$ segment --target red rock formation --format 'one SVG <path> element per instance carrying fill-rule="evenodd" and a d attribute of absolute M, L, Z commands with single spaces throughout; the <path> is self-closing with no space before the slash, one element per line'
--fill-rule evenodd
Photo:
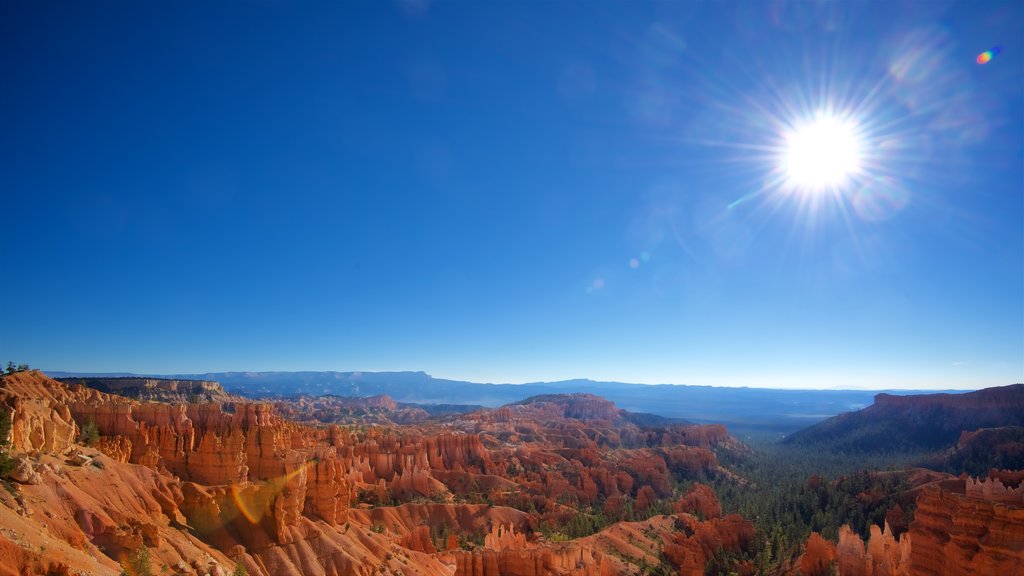
<path fill-rule="evenodd" d="M 437 553 L 431 540 L 430 527 L 426 525 L 420 525 L 415 528 L 404 536 L 401 541 L 403 547 L 420 552 L 431 554 Z"/>
<path fill-rule="evenodd" d="M 909 537 L 902 537 L 897 540 L 893 535 L 893 531 L 886 525 L 883 529 L 874 524 L 870 529 L 870 534 L 866 553 L 872 560 L 872 576 L 907 576 L 910 572 L 910 557 L 911 549 Z"/>
<path fill-rule="evenodd" d="M 569 418 L 581 420 L 617 420 L 621 418 L 621 411 L 615 407 L 614 403 L 595 395 L 579 393 L 536 396 L 528 399 L 519 404 L 515 408 L 523 407 L 533 412 L 543 411 L 546 415 L 556 415 L 563 418 Z"/>
<path fill-rule="evenodd" d="M 127 437 L 118 435 L 116 436 L 109 436 L 101 437 L 97 442 L 95 446 L 97 449 L 109 457 L 119 462 L 128 462 L 130 458 L 132 450 L 132 443 Z"/>
<path fill-rule="evenodd" d="M 548 547 L 529 550 L 487 550 L 475 552 L 454 552 L 456 564 L 455 576 L 546 576 L 550 575 L 611 576 L 620 574 L 607 557 L 583 547 L 567 545 L 559 547 Z"/>
<path fill-rule="evenodd" d="M 836 550 L 835 545 L 821 537 L 817 532 L 812 532 L 805 545 L 804 551 L 797 562 L 802 576 L 827 576 L 830 566 L 833 566 L 836 560 Z"/>
<path fill-rule="evenodd" d="M 840 576 L 950 576 L 962 574 L 1024 574 L 1024 502 L 1021 490 L 1003 485 L 1003 478 L 1012 484 L 1022 474 L 1008 471 L 993 473 L 993 478 L 981 480 L 959 478 L 925 482 L 918 496 L 915 517 L 907 532 L 897 539 L 887 524 L 884 529 L 872 525 L 867 545 L 846 526 L 841 527 L 835 553 Z M 804 558 L 812 558 L 807 552 Z"/>
<path fill-rule="evenodd" d="M 565 576 L 572 575 L 607 576 L 637 573 L 643 565 L 654 566 L 660 562 L 660 552 L 664 542 L 676 531 L 679 520 L 673 516 L 657 516 L 642 522 L 619 522 L 592 536 L 561 544 L 553 544 L 545 541 L 531 542 L 510 531 L 491 531 L 490 545 L 482 550 L 456 552 L 452 556 L 456 563 L 456 576 L 469 575 L 474 576 Z"/>
<path fill-rule="evenodd" d="M 527 548 L 527 542 L 525 534 L 521 533 L 517 534 L 514 525 L 507 528 L 503 525 L 495 525 L 491 532 L 485 535 L 484 548 L 492 550 L 518 550 Z"/>
<path fill-rule="evenodd" d="M 890 527 L 893 536 L 898 537 L 903 534 L 908 530 L 909 526 L 906 514 L 901 506 L 898 503 L 886 513 L 885 520 L 885 525 Z"/>
<path fill-rule="evenodd" d="M 734 547 L 735 531 L 727 518 L 713 525 L 658 516 L 641 523 L 618 523 L 591 537 L 561 544 L 546 542 L 535 532 L 540 522 L 566 523 L 584 507 L 600 505 L 621 515 L 634 489 L 643 508 L 672 494 L 672 479 L 692 471 L 725 475 L 709 448 L 730 443 L 722 428 L 678 426 L 641 429 L 622 418 L 612 404 L 592 396 L 509 407 L 439 424 L 410 427 L 309 427 L 279 418 L 271 404 L 239 402 L 196 405 L 141 402 L 80 386 L 69 387 L 37 373 L 24 373 L 0 382 L 0 404 L 13 412 L 15 450 L 42 450 L 50 467 L 20 455 L 19 489 L 44 503 L 47 521 L 29 521 L 25 532 L 64 542 L 55 568 L 99 574 L 115 573 L 118 556 L 146 543 L 160 562 L 184 572 L 229 572 L 236 559 L 252 574 L 367 574 L 383 572 L 450 576 L 453 569 L 468 574 L 617 574 L 660 562 L 662 546 L 681 525 L 690 538 L 677 544 L 684 553 L 717 544 Z M 78 457 L 72 474 L 57 473 L 59 451 L 74 447 L 79 424 L 93 420 L 102 434 L 95 446 Z M 685 502 L 706 516 L 717 516 L 714 499 L 695 486 Z M 9 506 L 0 507 L 0 527 L 17 524 L 19 503 L 7 497 Z M 20 570 L 42 558 L 10 553 Z M 13 537 L 0 530 L 0 565 Z M 386 399 L 376 399 L 382 411 L 388 409 Z M 375 503 L 400 504 L 371 508 Z"/>
<path fill-rule="evenodd" d="M 0 382 L 0 409 L 5 410 L 12 414 L 11 423 L 11 448 L 16 451 L 33 451 L 60 452 L 71 446 L 77 439 L 79 431 L 62 394 L 64 386 L 54 382 L 38 371 L 26 371 L 4 376 Z M 58 384 L 54 388 L 51 383 Z"/>
<path fill-rule="evenodd" d="M 403 504 L 399 506 L 380 507 L 369 509 L 351 509 L 350 516 L 352 521 L 365 526 L 377 526 L 392 534 L 405 534 L 422 525 L 441 527 L 463 534 L 486 534 L 492 526 L 502 526 L 515 529 L 519 534 L 530 530 L 530 518 L 528 514 L 516 509 L 475 504 Z"/>
<path fill-rule="evenodd" d="M 639 512 L 645 511 L 657 501 L 657 496 L 654 491 L 650 486 L 644 485 L 638 490 L 635 502 L 635 509 Z"/>
<path fill-rule="evenodd" d="M 838 569 L 838 574 L 845 576 L 907 576 L 911 573 L 911 550 L 910 539 L 906 534 L 897 540 L 887 525 L 884 530 L 876 525 L 871 527 L 869 539 L 866 547 L 862 539 L 845 524 L 839 531 L 839 541 L 832 554 Z M 801 560 L 810 562 L 812 557 L 808 551 Z M 820 569 L 822 563 L 815 561 L 816 571 Z M 810 550 L 810 540 L 807 549 Z M 815 544 L 820 547 L 820 543 Z"/>
<path fill-rule="evenodd" d="M 972 478 L 966 480 L 965 493 L 968 498 L 998 503 L 1004 503 L 1013 506 L 1020 507 L 1024 506 L 1024 485 L 1013 488 L 1007 487 L 999 477 L 995 477 L 981 480 Z"/>
<path fill-rule="evenodd" d="M 924 491 L 917 501 L 917 509 L 909 533 L 911 537 L 911 573 L 915 576 L 943 576 L 955 574 L 996 574 L 1007 575 L 1024 573 L 1024 510 L 1019 501 L 1013 502 L 1013 495 L 1000 484 L 967 482 L 963 480 L 952 480 Z"/>
<path fill-rule="evenodd" d="M 839 573 L 845 576 L 870 576 L 872 572 L 872 559 L 866 554 L 864 543 L 859 536 L 852 531 L 849 526 L 845 525 L 839 529 L 839 541 L 836 547 L 836 554 Z"/>
<path fill-rule="evenodd" d="M 680 576 L 703 576 L 705 565 L 717 551 L 722 549 L 738 554 L 745 551 L 750 551 L 754 540 L 754 528 L 750 522 L 737 515 L 729 515 L 722 518 L 701 522 L 692 516 L 684 514 L 678 517 L 682 523 L 680 531 L 673 535 L 664 548 L 664 554 L 680 571 Z"/>
<path fill-rule="evenodd" d="M 696 483 L 672 505 L 673 511 L 677 513 L 690 513 L 695 514 L 706 519 L 718 518 L 722 516 L 721 506 L 713 489 L 706 485 L 700 483 Z"/>

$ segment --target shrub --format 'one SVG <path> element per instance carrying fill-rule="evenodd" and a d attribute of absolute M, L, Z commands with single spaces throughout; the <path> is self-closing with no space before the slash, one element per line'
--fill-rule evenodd
<path fill-rule="evenodd" d="M 5 406 L 0 408 L 0 477 L 3 477 L 10 473 L 15 468 L 15 461 L 8 455 L 7 450 L 10 445 L 9 437 L 11 429 L 11 417 Z"/>
<path fill-rule="evenodd" d="M 81 428 L 81 438 L 84 445 L 91 446 L 95 445 L 98 440 L 100 435 L 99 432 L 98 427 L 94 420 L 90 417 Z"/>
<path fill-rule="evenodd" d="M 151 556 L 147 547 L 143 544 L 131 557 L 122 562 L 122 569 L 121 576 L 152 576 Z"/>

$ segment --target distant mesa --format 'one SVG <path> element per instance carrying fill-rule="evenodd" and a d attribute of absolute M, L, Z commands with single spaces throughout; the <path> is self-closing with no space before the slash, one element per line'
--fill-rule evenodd
<path fill-rule="evenodd" d="M 884 393 L 876 395 L 874 404 L 858 411 L 841 414 L 793 434 L 784 440 L 786 444 L 847 452 L 872 453 L 944 450 L 956 446 L 965 431 L 1013 426 L 1024 426 L 1024 383 L 959 394 L 938 394 L 899 396 Z"/>
<path fill-rule="evenodd" d="M 142 377 L 65 377 L 57 380 L 69 385 L 81 385 L 107 393 L 120 395 L 144 401 L 167 402 L 225 402 L 239 400 L 239 397 L 228 394 L 218 382 L 207 380 L 173 379 Z"/>
<path fill-rule="evenodd" d="M 517 405 L 531 406 L 551 405 L 559 408 L 563 417 L 584 420 L 615 420 L 621 418 L 622 411 L 616 408 L 614 403 L 596 395 L 581 393 L 571 394 L 553 394 L 533 396 L 517 403 Z"/>

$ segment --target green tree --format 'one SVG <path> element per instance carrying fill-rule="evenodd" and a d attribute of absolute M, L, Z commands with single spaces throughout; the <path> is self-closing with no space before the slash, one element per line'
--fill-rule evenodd
<path fill-rule="evenodd" d="M 81 428 L 81 438 L 84 445 L 93 446 L 98 442 L 100 434 L 99 433 L 98 427 L 94 420 L 90 417 Z"/>
<path fill-rule="evenodd" d="M 14 469 L 15 461 L 8 455 L 7 450 L 10 446 L 10 442 L 9 438 L 11 430 L 11 417 L 6 407 L 0 406 L 0 477 L 4 477 Z"/>
<path fill-rule="evenodd" d="M 246 570 L 242 559 L 239 559 L 236 564 L 236 566 L 231 576 L 248 576 L 247 570 Z"/>
<path fill-rule="evenodd" d="M 11 374 L 15 373 L 17 369 L 13 361 L 9 361 L 7 365 L 6 372 L 7 374 Z"/>
<path fill-rule="evenodd" d="M 121 576 L 153 576 L 152 571 L 150 552 L 146 546 L 142 545 L 131 557 L 122 562 L 122 569 Z"/>

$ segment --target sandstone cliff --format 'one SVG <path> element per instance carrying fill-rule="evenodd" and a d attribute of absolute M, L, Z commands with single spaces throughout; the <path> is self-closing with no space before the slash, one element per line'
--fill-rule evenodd
<path fill-rule="evenodd" d="M 909 532 L 912 544 L 910 573 L 916 576 L 944 576 L 956 574 L 998 574 L 1008 576 L 1021 576 L 1024 571 L 1024 488 L 1009 489 L 997 478 L 992 480 L 952 480 L 924 492 L 918 499 L 916 513 Z"/>

